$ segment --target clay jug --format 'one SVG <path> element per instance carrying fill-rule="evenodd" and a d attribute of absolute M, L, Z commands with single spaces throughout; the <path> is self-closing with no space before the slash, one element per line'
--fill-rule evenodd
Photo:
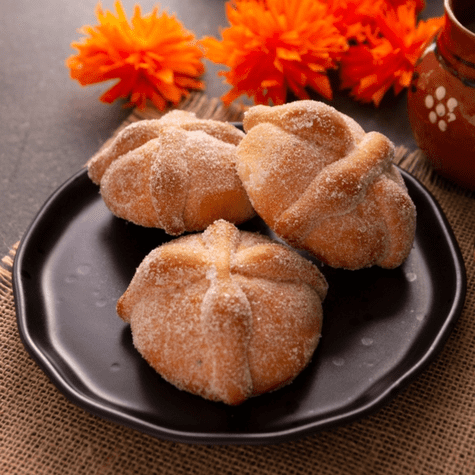
<path fill-rule="evenodd" d="M 445 25 L 424 52 L 416 65 L 412 83 L 408 93 L 408 111 L 410 123 L 417 143 L 439 174 L 469 189 L 475 189 L 475 0 L 445 0 Z"/>

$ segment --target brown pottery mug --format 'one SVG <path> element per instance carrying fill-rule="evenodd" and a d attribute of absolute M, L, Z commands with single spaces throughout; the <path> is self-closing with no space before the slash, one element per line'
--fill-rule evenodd
<path fill-rule="evenodd" d="M 412 83 L 408 93 L 408 111 L 410 123 L 417 143 L 439 174 L 469 189 L 475 189 L 475 0 L 445 0 L 445 24 L 428 47 L 424 51 L 416 65 Z"/>

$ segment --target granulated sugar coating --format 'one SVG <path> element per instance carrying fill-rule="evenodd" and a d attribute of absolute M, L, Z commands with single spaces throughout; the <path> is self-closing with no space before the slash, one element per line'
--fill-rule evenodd
<path fill-rule="evenodd" d="M 165 229 L 167 233 L 177 235 L 187 231 L 202 230 L 217 219 L 225 219 L 234 223 L 241 223 L 254 215 L 253 209 L 235 169 L 236 146 L 222 141 L 201 130 L 190 131 L 175 127 L 168 127 L 163 129 L 158 141 L 158 156 L 152 163 L 150 170 L 150 187 L 153 205 L 157 215 L 158 227 Z"/>
<path fill-rule="evenodd" d="M 88 176 L 99 185 L 106 206 L 117 216 L 142 226 L 163 228 L 170 235 L 179 235 L 186 231 L 196 231 L 203 230 L 216 219 L 225 219 L 238 225 L 254 216 L 254 211 L 235 169 L 236 147 L 245 134 L 230 124 L 218 121 L 198 119 L 194 114 L 182 111 L 173 111 L 156 120 L 144 120 L 130 125 L 120 132 L 109 147 L 100 152 L 88 162 Z"/>
<path fill-rule="evenodd" d="M 322 304 L 327 292 L 327 283 L 317 267 L 291 249 L 258 234 L 239 231 L 235 226 L 223 220 L 218 220 L 202 233 L 182 237 L 165 244 L 151 252 L 141 264 L 127 290 L 117 304 L 118 315 L 131 325 L 134 345 L 151 366 L 168 381 L 179 388 L 209 399 L 235 405 L 249 398 L 287 385 L 305 368 L 312 356 L 320 338 L 322 323 Z"/>
<path fill-rule="evenodd" d="M 320 102 L 312 101 L 299 101 L 281 106 L 271 107 L 261 105 L 250 108 L 245 116 L 244 127 L 247 134 L 237 147 L 237 170 L 254 208 L 274 232 L 291 245 L 308 251 L 330 266 L 355 269 L 377 265 L 387 268 L 397 267 L 408 257 L 415 235 L 416 211 L 399 172 L 393 164 L 394 146 L 385 136 L 375 132 L 366 133 L 353 119 Z"/>

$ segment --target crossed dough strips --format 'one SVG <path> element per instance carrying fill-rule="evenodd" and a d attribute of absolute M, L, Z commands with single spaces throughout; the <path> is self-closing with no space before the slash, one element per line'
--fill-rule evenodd
<path fill-rule="evenodd" d="M 240 231 L 234 225 L 219 219 L 204 232 L 178 238 L 153 250 L 141 263 L 128 288 L 117 304 L 118 315 L 131 325 L 134 345 L 150 365 L 167 380 L 179 388 L 209 399 L 235 405 L 250 397 L 278 388 L 291 382 L 308 363 L 319 341 L 322 322 L 322 304 L 328 289 L 326 281 L 316 266 L 293 250 L 258 234 Z"/>
<path fill-rule="evenodd" d="M 305 249 L 330 266 L 355 269 L 377 265 L 386 268 L 395 268 L 405 260 L 411 250 L 415 234 L 416 212 L 399 171 L 392 163 L 395 147 L 384 135 L 374 132 L 367 133 L 351 118 L 322 103 L 314 101 L 299 101 L 281 106 L 256 106 L 249 109 L 244 118 L 244 128 L 247 133 L 238 146 L 237 170 L 255 210 L 275 233 L 294 247 Z"/>
<path fill-rule="evenodd" d="M 173 111 L 158 119 L 141 121 L 130 125 L 120 132 L 110 145 L 88 161 L 88 173 L 93 182 L 100 185 L 101 194 L 106 205 L 115 215 L 139 225 L 164 229 L 168 234 L 179 235 L 186 231 L 201 231 L 217 219 L 221 218 L 237 224 L 246 221 L 255 215 L 235 168 L 236 146 L 245 135 L 231 124 L 218 121 L 199 119 L 192 113 L 181 111 Z"/>

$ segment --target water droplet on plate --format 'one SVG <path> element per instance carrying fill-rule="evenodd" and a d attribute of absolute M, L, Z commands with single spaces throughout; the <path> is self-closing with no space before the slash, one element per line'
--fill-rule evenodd
<path fill-rule="evenodd" d="M 85 275 L 89 274 L 91 270 L 91 266 L 86 264 L 85 264 L 78 266 L 77 271 L 77 273 L 80 275 Z"/>
<path fill-rule="evenodd" d="M 78 281 L 78 277 L 75 275 L 69 275 L 65 278 L 65 282 L 69 284 L 74 283 Z"/>
<path fill-rule="evenodd" d="M 373 343 L 373 339 L 365 337 L 361 339 L 361 343 L 365 346 L 371 346 Z"/>
<path fill-rule="evenodd" d="M 426 316 L 422 313 L 418 313 L 417 315 L 416 313 L 416 319 L 419 321 L 423 321 L 425 317 Z"/>
<path fill-rule="evenodd" d="M 336 359 L 332 359 L 334 360 L 332 361 L 334 365 L 339 367 L 343 366 L 345 362 L 343 358 L 334 358 Z"/>
<path fill-rule="evenodd" d="M 104 299 L 99 299 L 101 300 L 97 300 L 95 304 L 96 306 L 97 307 L 102 308 L 106 306 L 107 305 L 107 301 Z"/>
<path fill-rule="evenodd" d="M 112 370 L 110 371 L 116 372 L 120 370 L 120 364 L 118 363 L 113 363 L 110 368 Z"/>
<path fill-rule="evenodd" d="M 406 275 L 406 279 L 410 282 L 414 282 L 417 278 L 417 275 L 414 273 L 407 273 Z"/>

